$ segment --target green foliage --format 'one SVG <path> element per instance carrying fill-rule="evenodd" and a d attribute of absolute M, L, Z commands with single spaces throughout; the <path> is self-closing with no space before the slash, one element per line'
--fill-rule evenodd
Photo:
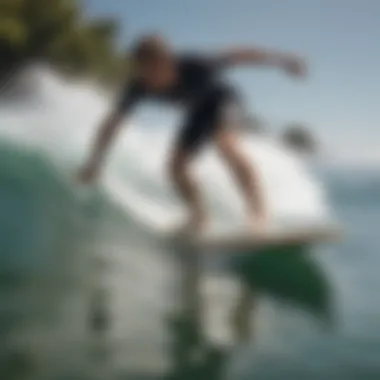
<path fill-rule="evenodd" d="M 1 71 L 5 71 L 13 66 L 21 66 L 35 59 L 46 61 L 62 70 L 75 74 L 90 74 L 106 80 L 113 80 L 120 79 L 120 75 L 124 74 L 124 62 L 119 53 L 115 43 L 119 29 L 117 23 L 111 19 L 100 19 L 90 20 L 85 18 L 82 11 L 80 2 L 75 0 L 0 0 L 0 52 L 2 56 Z"/>
<path fill-rule="evenodd" d="M 314 135 L 304 126 L 301 124 L 295 124 L 295 123 L 287 126 L 283 133 L 282 138 L 285 143 L 289 146 L 299 151 L 307 153 L 315 153 L 318 149 L 318 145 Z"/>
<path fill-rule="evenodd" d="M 14 50 L 20 51 L 19 50 L 24 47 L 27 41 L 27 31 L 25 25 L 21 22 L 16 17 L 4 16 L 4 14 L 0 14 L 0 40 L 3 44 L 7 44 L 11 46 L 13 51 Z"/>
<path fill-rule="evenodd" d="M 255 292 L 266 294 L 283 302 L 289 303 L 304 310 L 309 312 L 325 321 L 330 321 L 332 315 L 331 304 L 331 291 L 329 281 L 322 270 L 309 254 L 310 249 L 310 245 L 294 245 L 288 246 L 266 248 L 254 255 L 246 255 L 235 263 L 236 271 L 245 283 L 252 287 Z"/>
<path fill-rule="evenodd" d="M 260 116 L 256 115 L 251 115 L 247 117 L 246 122 L 246 129 L 250 132 L 256 135 L 262 135 L 267 133 L 268 132 L 268 128 L 265 122 Z"/>

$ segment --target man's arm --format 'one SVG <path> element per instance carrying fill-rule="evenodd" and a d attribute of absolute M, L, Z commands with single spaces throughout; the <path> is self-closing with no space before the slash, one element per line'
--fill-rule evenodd
<path fill-rule="evenodd" d="M 272 51 L 260 48 L 235 48 L 218 55 L 216 59 L 221 65 L 226 67 L 238 65 L 258 65 L 279 67 L 294 75 L 303 75 L 305 70 L 304 61 L 298 57 L 294 55 L 281 52 Z"/>
<path fill-rule="evenodd" d="M 141 98 L 141 89 L 134 83 L 131 85 L 126 87 L 122 93 L 120 98 L 112 111 L 103 121 L 100 126 L 90 153 L 90 155 L 85 165 L 80 174 L 80 179 L 84 182 L 90 182 L 96 177 L 104 160 L 109 147 L 120 127 L 122 121 L 125 116 L 130 113 L 131 109 Z"/>
<path fill-rule="evenodd" d="M 121 124 L 122 119 L 124 115 L 117 110 L 110 113 L 103 121 L 100 126 L 91 150 L 90 154 L 84 167 L 80 174 L 80 179 L 84 182 L 88 182 L 94 179 L 97 175 L 104 160 L 109 147 L 110 147 L 112 141 L 118 131 Z"/>

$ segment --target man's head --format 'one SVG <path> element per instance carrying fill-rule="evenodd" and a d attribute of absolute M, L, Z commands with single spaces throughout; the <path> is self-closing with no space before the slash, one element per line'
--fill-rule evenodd
<path fill-rule="evenodd" d="M 167 87 L 173 82 L 175 75 L 172 52 L 169 44 L 164 37 L 157 34 L 150 34 L 142 37 L 135 42 L 132 49 L 132 60 L 135 67 L 137 77 L 145 83 L 149 87 L 155 89 L 159 89 Z"/>

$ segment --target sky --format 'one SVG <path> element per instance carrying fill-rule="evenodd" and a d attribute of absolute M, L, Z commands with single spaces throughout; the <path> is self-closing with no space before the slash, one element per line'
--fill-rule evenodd
<path fill-rule="evenodd" d="M 324 139 L 334 139 L 342 150 L 367 149 L 366 154 L 380 155 L 380 134 L 378 126 L 380 122 L 380 110 L 377 106 L 380 98 L 380 82 L 378 78 L 380 67 L 380 1 L 373 0 L 136 0 L 85 0 L 86 9 L 91 16 L 109 16 L 118 18 L 121 23 L 120 43 L 126 46 L 139 34 L 151 31 L 159 31 L 169 38 L 180 49 L 220 50 L 234 45 L 252 47 L 259 46 L 297 53 L 306 59 L 309 66 L 309 77 L 305 80 L 295 80 L 274 69 L 253 68 L 235 69 L 229 75 L 243 93 L 250 111 L 263 117 L 274 128 L 279 128 L 287 123 L 295 121 L 304 123 Z M 162 116 L 165 112 L 150 112 L 144 121 L 165 120 Z"/>

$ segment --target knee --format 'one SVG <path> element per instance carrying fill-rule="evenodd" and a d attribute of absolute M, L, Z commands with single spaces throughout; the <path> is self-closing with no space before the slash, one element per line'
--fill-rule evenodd
<path fill-rule="evenodd" d="M 175 155 L 170 161 L 168 167 L 168 175 L 170 180 L 174 182 L 184 181 L 182 180 L 187 177 L 188 177 L 189 173 L 189 163 L 185 156 L 179 155 Z"/>
<path fill-rule="evenodd" d="M 238 143 L 236 137 L 229 134 L 223 134 L 217 141 L 217 146 L 219 153 L 224 160 L 231 166 L 237 169 L 242 169 L 248 165 L 248 161 L 242 149 Z"/>
<path fill-rule="evenodd" d="M 223 158 L 228 160 L 231 161 L 235 160 L 239 154 L 238 144 L 237 140 L 237 136 L 233 133 L 223 131 L 216 135 L 215 142 L 216 146 L 219 153 Z"/>

